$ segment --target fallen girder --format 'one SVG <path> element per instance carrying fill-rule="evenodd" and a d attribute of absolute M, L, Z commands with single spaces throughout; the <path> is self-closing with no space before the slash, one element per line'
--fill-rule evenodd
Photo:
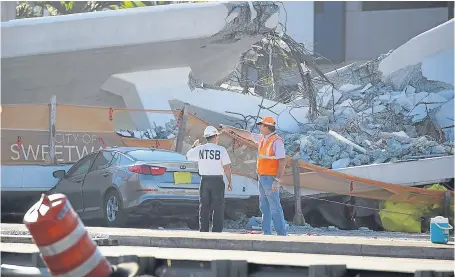
<path fill-rule="evenodd" d="M 300 172 L 300 187 L 324 192 L 380 200 L 389 200 L 399 202 L 405 202 L 427 204 L 441 204 L 444 200 L 445 191 L 436 191 L 404 186 L 356 176 L 329 169 L 299 160 Z M 231 140 L 240 145 L 246 146 L 252 155 L 256 156 L 257 148 L 253 142 L 245 139 L 232 130 L 228 132 L 224 130 L 223 135 L 226 139 L 221 139 L 220 143 Z M 281 183 L 283 185 L 293 186 L 293 182 L 291 165 L 292 160 L 288 155 L 285 175 Z M 251 175 L 254 179 L 255 171 L 249 173 L 239 168 L 235 168 L 241 172 L 232 171 L 235 173 Z M 314 172 L 312 182 L 309 183 L 305 172 Z M 451 197 L 451 205 L 453 205 L 453 191 L 450 193 Z M 256 163 L 254 161 L 253 169 Z M 248 165 L 251 169 L 251 164 Z"/>

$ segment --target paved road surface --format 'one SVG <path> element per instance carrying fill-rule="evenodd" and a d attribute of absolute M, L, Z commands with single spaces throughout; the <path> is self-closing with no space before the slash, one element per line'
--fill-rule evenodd
<path fill-rule="evenodd" d="M 101 246 L 101 252 L 106 256 L 121 256 L 125 255 L 152 256 L 163 259 L 190 260 L 210 261 L 215 259 L 246 260 L 251 263 L 264 264 L 275 264 L 295 266 L 307 266 L 321 264 L 344 264 L 350 269 L 385 271 L 390 270 L 397 272 L 411 273 L 417 270 L 453 271 L 454 261 L 435 260 L 373 257 L 330 255 L 302 254 L 267 252 L 240 251 L 232 250 L 212 250 L 202 249 L 172 248 L 140 247 L 116 246 Z M 38 252 L 37 246 L 31 244 L 11 243 L 2 243 L 2 251 L 8 251 L 25 253 Z"/>

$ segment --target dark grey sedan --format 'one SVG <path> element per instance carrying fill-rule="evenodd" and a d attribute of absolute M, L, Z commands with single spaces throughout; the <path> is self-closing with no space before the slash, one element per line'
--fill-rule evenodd
<path fill-rule="evenodd" d="M 200 181 L 197 163 L 188 161 L 184 155 L 175 152 L 158 149 L 126 147 L 104 149 L 90 154 L 82 158 L 66 172 L 62 170 L 54 171 L 53 176 L 60 179 L 58 183 L 49 193 L 62 193 L 67 196 L 75 211 L 77 211 L 82 219 L 102 219 L 105 226 L 124 226 L 128 219 L 138 219 L 144 223 L 152 225 L 155 220 L 172 219 L 185 219 L 191 229 L 197 229 L 198 192 Z"/>

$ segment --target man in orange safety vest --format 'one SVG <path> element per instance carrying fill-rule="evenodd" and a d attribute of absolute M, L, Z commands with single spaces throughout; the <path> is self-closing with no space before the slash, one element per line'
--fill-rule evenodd
<path fill-rule="evenodd" d="M 273 117 L 264 117 L 261 121 L 257 123 L 261 134 L 255 134 L 229 126 L 221 125 L 224 130 L 229 130 L 246 139 L 254 141 L 258 146 L 258 154 L 257 167 L 259 194 L 259 206 L 262 213 L 262 230 L 264 235 L 271 235 L 272 231 L 271 224 L 273 219 L 275 229 L 278 235 L 283 236 L 287 235 L 283 210 L 280 202 L 279 191 L 279 180 L 283 177 L 286 163 L 286 157 L 283 139 L 276 134 L 276 123 Z"/>

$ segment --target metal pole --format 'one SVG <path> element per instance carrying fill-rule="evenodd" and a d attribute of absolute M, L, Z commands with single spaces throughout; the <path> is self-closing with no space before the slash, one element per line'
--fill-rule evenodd
<path fill-rule="evenodd" d="M 56 97 L 54 94 L 51 98 L 49 109 L 50 112 L 49 115 L 49 162 L 50 164 L 54 164 L 56 163 L 55 158 L 55 148 L 56 122 Z"/>
<path fill-rule="evenodd" d="M 451 199 L 451 193 L 450 191 L 446 191 L 444 194 L 443 209 L 443 216 L 447 218 L 451 218 L 450 217 L 451 208 L 450 210 Z"/>
<path fill-rule="evenodd" d="M 300 171 L 298 163 L 298 160 L 293 159 L 292 162 L 292 168 L 294 184 L 295 209 L 295 214 L 293 220 L 294 224 L 299 225 L 303 225 L 305 224 L 305 220 L 303 216 L 301 205 L 301 201 L 300 182 Z"/>
<path fill-rule="evenodd" d="M 183 149 L 183 145 L 186 127 L 187 120 L 188 114 L 188 103 L 184 103 L 183 110 L 183 115 L 180 121 L 180 124 L 177 136 L 175 152 L 182 153 Z"/>

